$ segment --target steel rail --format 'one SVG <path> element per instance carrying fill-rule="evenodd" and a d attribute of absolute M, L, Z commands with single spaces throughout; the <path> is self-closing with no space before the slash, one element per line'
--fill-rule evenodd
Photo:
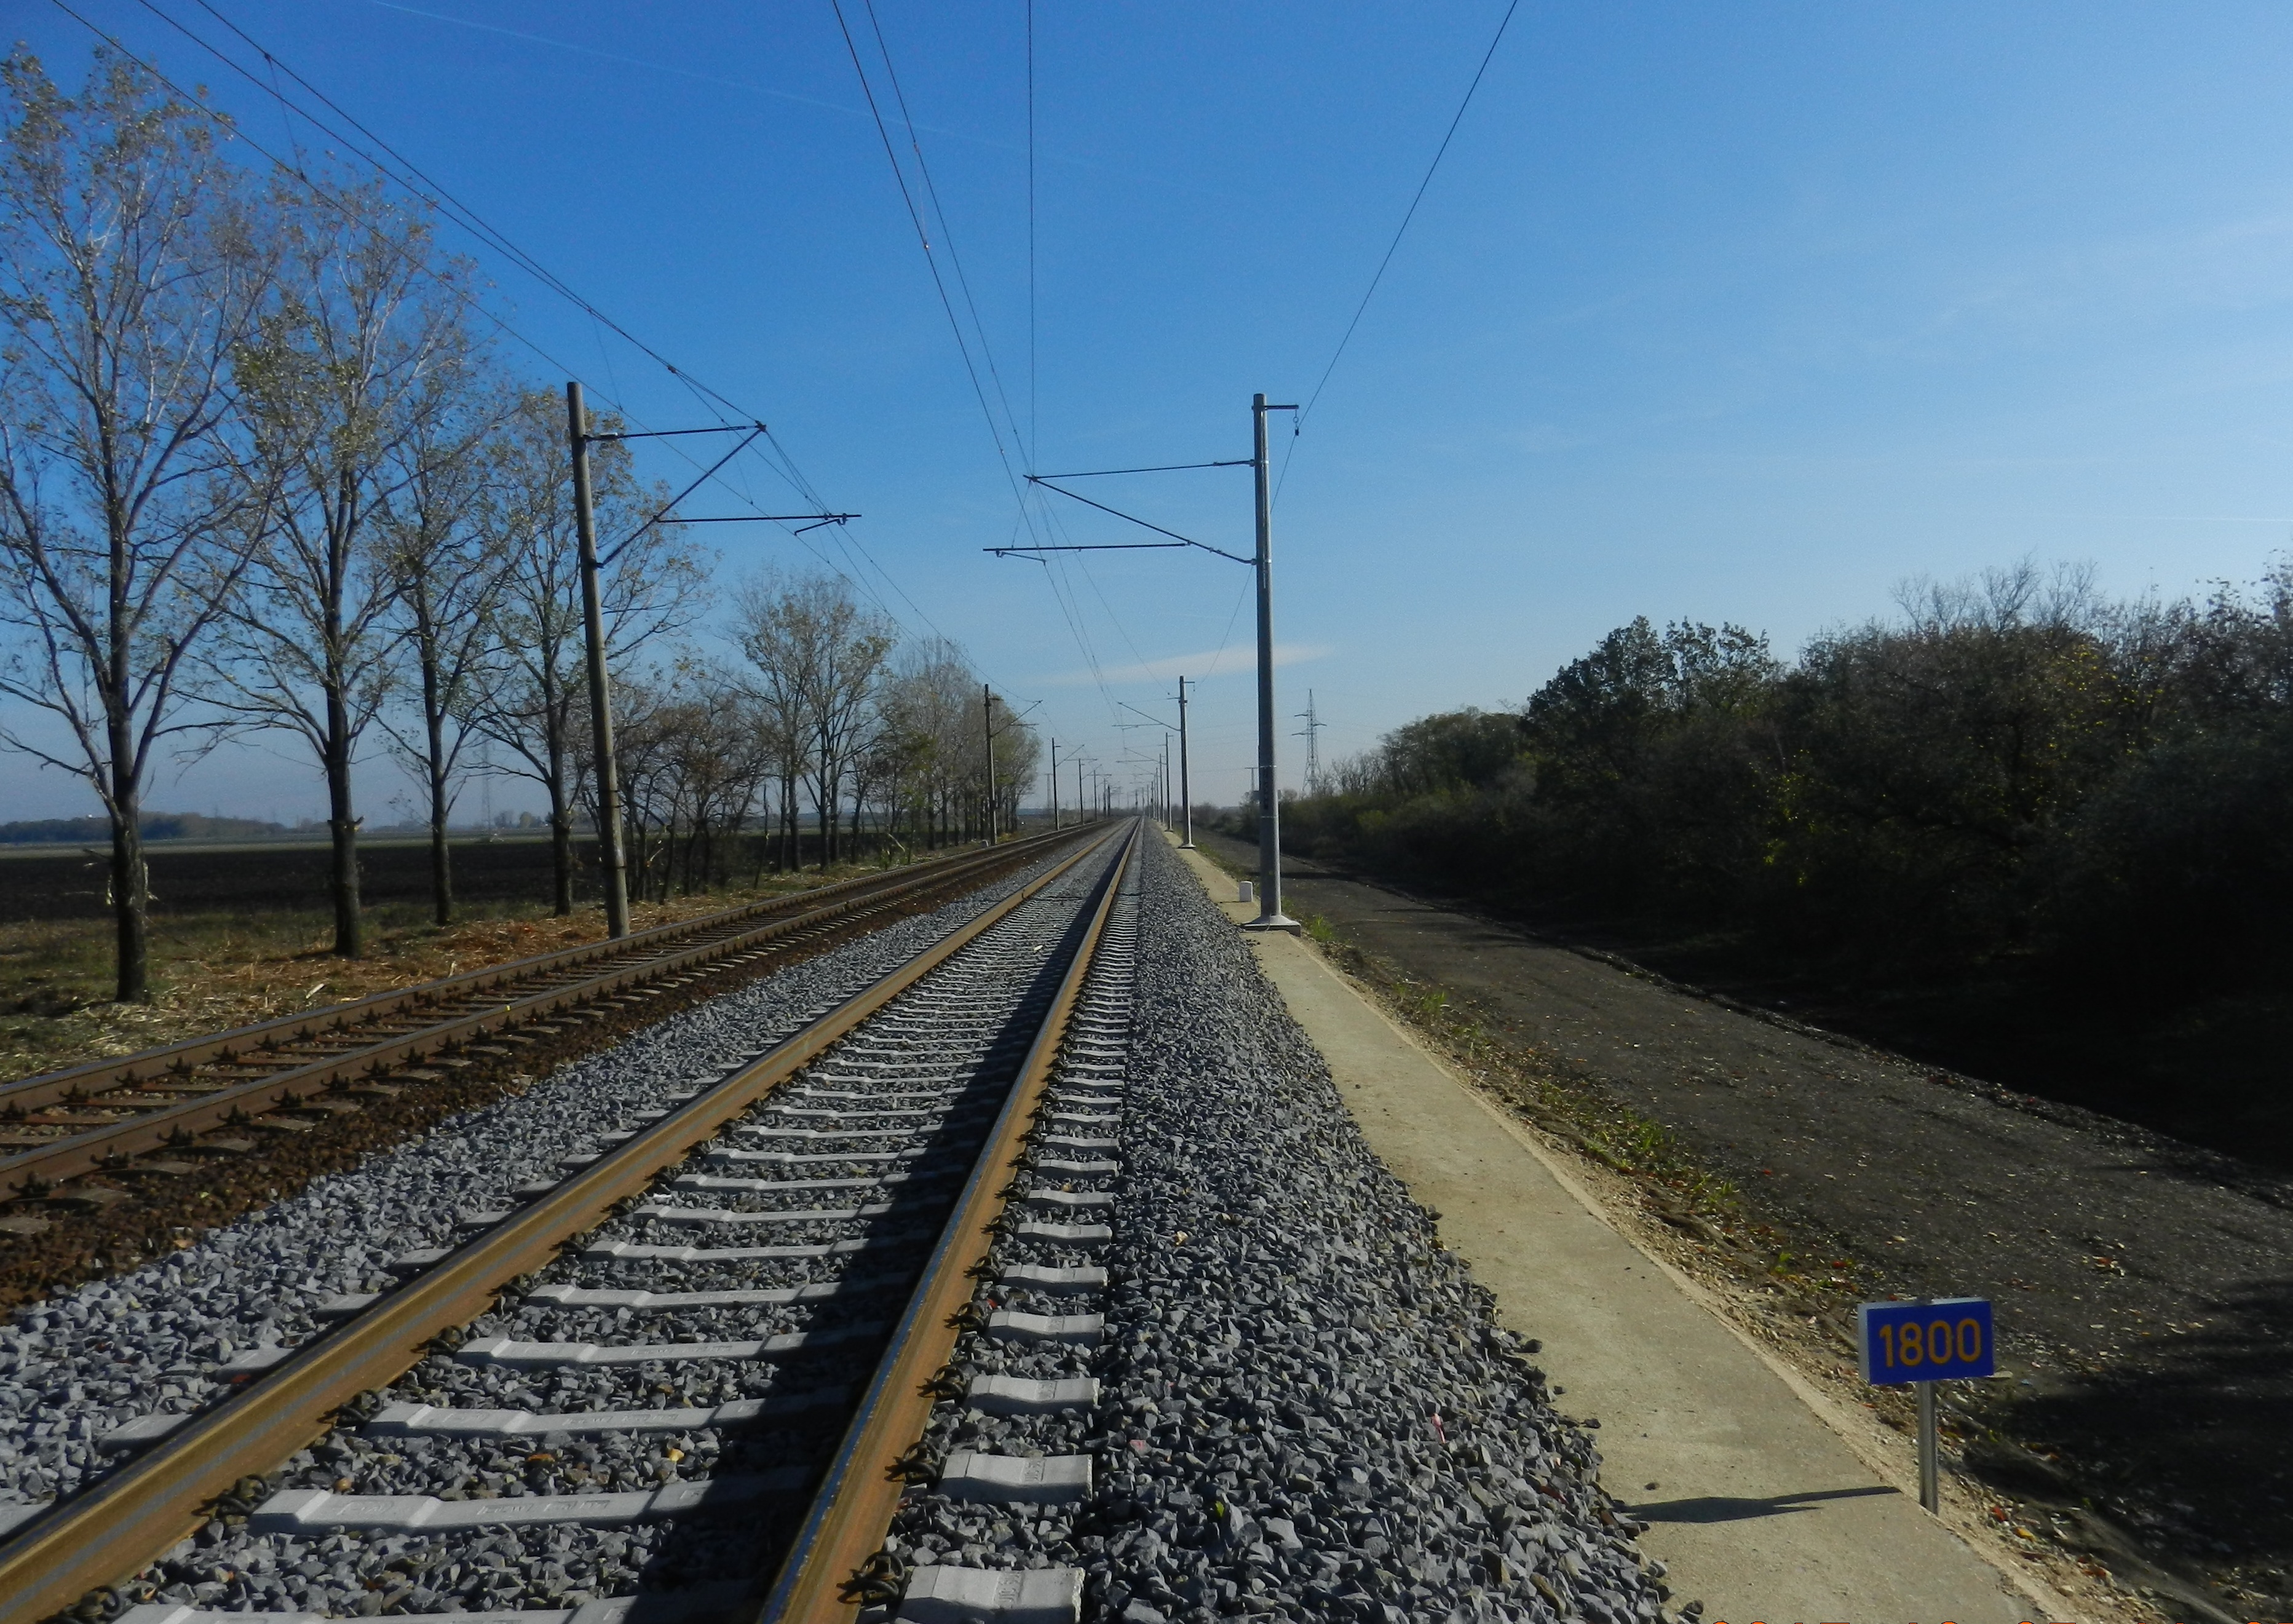
<path fill-rule="evenodd" d="M 657 925 L 623 938 L 607 938 L 302 1011 L 137 1052 L 0 1084 L 0 1108 L 34 1108 L 160 1079 L 205 1063 L 235 1061 L 249 1052 L 318 1040 L 327 1034 L 437 1003 L 481 995 L 502 986 L 646 950 L 661 944 L 817 905 L 822 899 L 936 880 L 1072 835 L 1072 829 L 1028 838 L 992 850 L 947 855 L 884 873 L 863 875 L 687 920 Z"/>
<path fill-rule="evenodd" d="M 930 891 L 1035 851 L 1033 841 L 994 849 L 887 884 L 871 875 L 872 889 L 855 889 L 844 881 L 834 899 L 821 903 L 822 892 L 805 893 L 798 901 L 818 905 L 726 935 L 711 935 L 679 951 L 662 951 L 580 979 L 506 999 L 496 1006 L 429 1025 L 171 1103 L 153 1104 L 131 1116 L 0 1157 L 0 1186 L 20 1197 L 36 1197 L 72 1176 L 124 1166 L 136 1155 L 189 1145 L 197 1132 L 232 1123 L 255 1113 L 301 1103 L 307 1096 L 355 1078 L 369 1077 L 497 1035 L 645 982 L 654 981 L 843 919 L 871 906 Z"/>
<path fill-rule="evenodd" d="M 993 1220 L 1009 1198 L 997 1190 L 999 1170 L 1014 1162 L 1041 1101 L 1140 835 L 1135 824 L 1122 854 L 1106 879 L 1085 932 L 926 1270 L 767 1596 L 750 1624 L 849 1624 L 865 1602 L 851 1593 L 865 1560 L 880 1549 L 907 1486 L 896 1463 L 925 1432 L 936 1399 L 928 1379 L 951 1359 L 960 1330 L 952 1317 L 975 1294 L 971 1271 L 987 1258 L 994 1233 Z"/>
<path fill-rule="evenodd" d="M 70 1607 L 89 1592 L 134 1572 L 199 1525 L 210 1505 L 244 1479 L 273 1469 L 327 1428 L 334 1413 L 361 1393 L 385 1386 L 422 1358 L 433 1339 L 488 1311 L 503 1286 L 552 1262 L 563 1243 L 603 1221 L 618 1203 L 646 1189 L 659 1175 L 913 985 L 1112 841 L 1110 834 L 1089 844 L 721 1083 L 459 1248 L 345 1324 L 306 1344 L 271 1372 L 0 1546 L 0 1620 L 36 1620 Z"/>

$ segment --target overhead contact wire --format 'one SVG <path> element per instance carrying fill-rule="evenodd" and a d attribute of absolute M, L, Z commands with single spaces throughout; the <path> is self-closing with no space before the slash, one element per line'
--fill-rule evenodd
<path fill-rule="evenodd" d="M 1519 0 L 1511 1 L 1450 123 L 1330 361 L 1309 399 L 1294 418 L 1292 451 L 1285 455 L 1275 494 L 1277 499 L 1299 434 L 1326 387 L 1392 261 L 1517 12 Z"/>
<path fill-rule="evenodd" d="M 663 367 L 710 416 L 724 423 L 728 410 L 753 420 L 727 398 L 677 365 L 586 297 L 474 210 L 207 0 L 194 2 L 260 56 L 273 77 L 270 85 L 150 0 L 138 0 L 155 16 L 275 101 L 288 118 L 298 117 L 331 137 L 383 176 L 417 196 L 556 294 Z M 756 452 L 766 467 L 814 507 L 825 510 L 828 503 L 768 428 L 762 436 L 771 453 Z M 397 171 L 306 109 L 296 106 L 276 84 L 282 72 L 401 166 Z M 567 377 L 580 373 L 468 295 L 456 288 L 456 296 L 465 306 Z M 896 621 L 901 618 L 873 588 L 783 524 L 782 531 L 822 566 L 858 588 Z M 133 60 L 188 102 L 202 105 L 157 68 L 61 0 L 54 0 L 60 10 Z M 238 128 L 232 134 L 347 217 L 349 209 L 310 176 L 299 160 L 290 165 Z M 879 577 L 936 637 L 952 643 L 857 538 L 839 538 L 858 548 Z M 714 474 L 705 477 L 755 515 L 763 510 L 753 495 Z M 597 390 L 605 404 L 641 428 L 647 425 L 620 399 L 617 379 L 612 390 Z M 663 448 L 696 469 L 701 464 L 677 444 Z M 601 357 L 610 375 L 612 360 L 601 343 Z"/>

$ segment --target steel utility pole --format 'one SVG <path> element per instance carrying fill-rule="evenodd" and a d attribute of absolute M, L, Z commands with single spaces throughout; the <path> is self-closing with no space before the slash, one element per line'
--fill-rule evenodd
<path fill-rule="evenodd" d="M 1049 780 L 1050 811 L 1055 833 L 1061 827 L 1058 793 L 1056 738 L 1049 740 L 1050 764 Z"/>
<path fill-rule="evenodd" d="M 609 936 L 618 938 L 628 934 L 628 909 L 619 783 L 605 661 L 600 583 L 601 556 L 596 533 L 588 448 L 594 443 L 736 433 L 742 436 L 731 451 L 612 548 L 616 558 L 656 524 L 780 523 L 803 522 L 806 529 L 861 517 L 852 513 L 753 514 L 726 516 L 677 516 L 676 508 L 767 429 L 764 423 L 725 424 L 705 428 L 591 433 L 580 383 L 569 379 L 566 389 L 598 794 L 598 830 Z"/>
<path fill-rule="evenodd" d="M 1266 422 L 1268 410 L 1294 410 L 1295 407 L 1269 404 L 1264 393 L 1253 394 L 1253 470 L 1256 501 L 1256 549 L 1254 561 L 1257 589 L 1260 820 L 1260 916 L 1245 924 L 1244 929 L 1299 930 L 1299 925 L 1282 912 L 1272 605 L 1271 485 Z"/>
<path fill-rule="evenodd" d="M 1195 849 L 1192 833 L 1190 780 L 1188 759 L 1187 679 L 1181 675 L 1179 679 L 1179 784 L 1184 826 L 1183 849 Z"/>
<path fill-rule="evenodd" d="M 1268 411 L 1297 411 L 1297 406 L 1269 402 L 1263 392 L 1252 395 L 1253 447 L 1247 463 L 1254 472 L 1256 540 L 1254 556 L 1244 558 L 1067 489 L 1058 480 L 1243 465 L 1244 459 L 1081 471 L 1058 475 L 1027 474 L 1026 480 L 1167 538 L 1153 542 L 1011 545 L 984 549 L 998 556 L 1036 556 L 1053 551 L 1124 550 L 1133 548 L 1197 548 L 1253 567 L 1257 578 L 1260 751 L 1256 776 L 1260 811 L 1260 916 L 1244 928 L 1299 930 L 1299 925 L 1281 912 L 1278 792 L 1273 669 L 1271 524 L 1271 483 L 1265 417 Z"/>
<path fill-rule="evenodd" d="M 620 797 L 603 625 L 599 557 L 595 527 L 589 461 L 587 418 L 581 384 L 569 379 L 566 389 L 585 634 L 597 798 L 597 831 L 608 937 L 620 938 L 628 933 L 628 901 L 620 824 Z"/>
<path fill-rule="evenodd" d="M 995 700 L 990 686 L 983 683 L 986 775 L 985 790 L 985 843 L 991 847 L 996 840 L 995 774 L 993 747 L 993 711 Z"/>
<path fill-rule="evenodd" d="M 1167 832 L 1171 822 L 1171 786 L 1170 737 L 1167 730 L 1163 742 L 1163 756 L 1159 784 L 1162 807 L 1162 820 Z"/>

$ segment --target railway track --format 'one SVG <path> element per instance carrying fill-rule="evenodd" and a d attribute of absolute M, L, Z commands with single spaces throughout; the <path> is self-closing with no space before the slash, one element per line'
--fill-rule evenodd
<path fill-rule="evenodd" d="M 331 1587 L 327 1612 L 429 1613 L 458 1599 L 488 1617 L 486 1574 L 515 1575 L 499 1597 L 521 1624 L 848 1619 L 907 1596 L 905 1617 L 1074 1619 L 1083 1575 L 1066 1569 L 1003 1574 L 944 1563 L 908 1574 L 882 1547 L 908 1482 L 1053 1514 L 1089 1489 L 1090 1458 L 1029 1458 L 921 1449 L 934 1403 L 951 1399 L 1003 1413 L 1090 1409 L 1097 1384 L 1086 1372 L 1111 1193 L 1136 924 L 1124 906 L 1137 827 L 1066 855 L 1008 897 L 729 1075 L 598 1141 L 556 1181 L 523 1188 L 466 1243 L 409 1261 L 401 1286 L 336 1302 L 337 1329 L 250 1363 L 240 1391 L 206 1411 L 125 1428 L 105 1442 L 134 1457 L 0 1546 L 0 1618 L 125 1616 L 138 1624 L 284 1610 L 287 1572 Z M 1008 1343 L 1016 1371 L 968 1381 L 950 1363 L 960 1338 Z"/>
<path fill-rule="evenodd" d="M 1069 831 L 823 887 L 704 917 L 281 1018 L 254 1026 L 0 1085 L 0 1228 L 22 1236 L 41 1233 L 54 1213 L 98 1212 L 131 1198 L 119 1187 L 195 1173 L 204 1157 L 244 1156 L 409 1090 L 493 1069 L 552 1064 L 609 1041 L 617 1030 L 644 1022 L 875 925 L 886 915 L 929 905 L 1032 860 L 1075 832 Z"/>

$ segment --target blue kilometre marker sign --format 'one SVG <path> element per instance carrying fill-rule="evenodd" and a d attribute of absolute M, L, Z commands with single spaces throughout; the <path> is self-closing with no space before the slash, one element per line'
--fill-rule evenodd
<path fill-rule="evenodd" d="M 1868 1383 L 1883 1385 L 1990 1377 L 1995 1373 L 1992 1303 L 1981 1298 L 1956 1298 L 1928 1301 L 1864 1303 L 1858 1310 L 1862 1376 Z"/>

